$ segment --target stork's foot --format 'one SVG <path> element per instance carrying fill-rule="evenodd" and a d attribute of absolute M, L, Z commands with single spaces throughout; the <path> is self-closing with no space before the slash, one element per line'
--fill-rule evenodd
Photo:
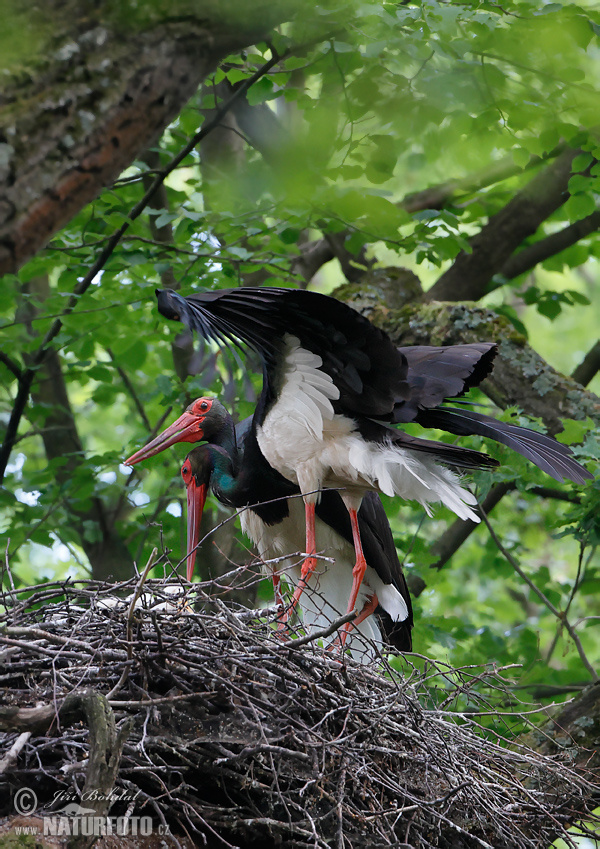
<path fill-rule="evenodd" d="M 278 638 L 283 639 L 290 639 L 290 630 L 288 625 L 289 611 L 287 610 L 282 613 L 278 619 L 277 625 L 275 630 L 275 634 Z"/>
<path fill-rule="evenodd" d="M 289 620 L 295 609 L 296 605 L 293 600 L 289 605 L 281 604 L 281 612 L 276 616 L 277 624 L 274 632 L 274 636 L 282 641 L 286 641 L 292 638 L 289 625 Z"/>
<path fill-rule="evenodd" d="M 344 646 L 339 634 L 334 640 L 329 643 L 326 648 L 326 651 L 332 654 L 337 654 L 340 658 L 343 656 Z"/>
<path fill-rule="evenodd" d="M 303 563 L 301 570 L 301 576 L 290 603 L 282 612 L 278 617 L 277 632 L 288 631 L 288 623 L 290 618 L 298 606 L 302 594 L 308 585 L 308 581 L 312 573 L 316 567 L 317 562 L 315 556 L 308 556 Z"/>
<path fill-rule="evenodd" d="M 291 641 L 291 636 L 289 630 L 285 626 L 282 628 L 278 627 L 277 629 L 272 632 L 271 636 L 275 638 L 278 641 L 283 643 Z"/>
<path fill-rule="evenodd" d="M 366 602 L 358 616 L 351 622 L 344 624 L 341 629 L 338 639 L 341 647 L 343 648 L 351 630 L 363 621 L 377 609 L 379 603 L 377 595 L 374 593 L 372 597 Z"/>

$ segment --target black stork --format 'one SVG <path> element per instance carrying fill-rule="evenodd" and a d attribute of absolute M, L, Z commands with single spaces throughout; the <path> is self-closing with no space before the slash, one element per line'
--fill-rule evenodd
<path fill-rule="evenodd" d="M 182 465 L 182 475 L 187 488 L 188 514 L 188 540 L 187 579 L 192 580 L 200 519 L 209 487 L 221 502 L 238 509 L 243 530 L 255 543 L 263 560 L 285 557 L 282 569 L 295 587 L 308 583 L 311 591 L 303 600 L 303 623 L 309 631 L 326 627 L 344 608 L 351 589 L 354 552 L 351 522 L 339 494 L 332 490 L 325 491 L 316 509 L 316 524 L 320 550 L 335 563 L 304 580 L 294 553 L 304 549 L 304 513 L 299 489 L 267 464 L 254 437 L 253 419 L 246 419 L 236 430 L 232 418 L 217 398 L 199 398 L 169 427 L 124 462 L 131 465 L 154 455 L 177 442 L 208 442 L 192 450 Z M 410 598 L 385 511 L 377 494 L 368 492 L 358 513 L 358 522 L 367 564 L 365 578 L 357 600 L 359 615 L 341 635 L 340 641 L 343 646 L 348 633 L 355 628 L 369 640 L 389 643 L 401 651 L 411 651 L 412 610 Z M 274 571 L 272 575 L 277 601 L 282 602 L 279 573 Z M 365 659 L 364 649 L 351 647 L 355 658 Z"/>
<path fill-rule="evenodd" d="M 157 290 L 159 311 L 167 318 L 180 321 L 207 339 L 229 347 L 248 348 L 258 352 L 263 364 L 263 388 L 252 424 L 254 438 L 268 465 L 299 486 L 305 501 L 306 558 L 292 604 L 297 603 L 303 587 L 316 565 L 315 506 L 324 487 L 339 488 L 351 522 L 356 558 L 348 610 L 353 610 L 366 566 L 356 512 L 366 491 L 372 489 L 418 501 L 427 509 L 429 504 L 440 501 L 462 518 L 480 521 L 473 509 L 476 501 L 447 466 L 465 469 L 496 464 L 482 452 L 406 435 L 392 425 L 409 421 L 461 435 L 478 434 L 510 446 L 559 481 L 569 479 L 580 484 L 593 476 L 572 458 L 572 451 L 546 435 L 505 423 L 463 407 L 439 407 L 445 399 L 458 397 L 489 374 L 497 348 L 493 342 L 454 346 L 397 348 L 387 334 L 347 305 L 322 294 L 296 289 L 242 287 L 238 289 L 207 291 L 183 297 L 172 290 Z"/>

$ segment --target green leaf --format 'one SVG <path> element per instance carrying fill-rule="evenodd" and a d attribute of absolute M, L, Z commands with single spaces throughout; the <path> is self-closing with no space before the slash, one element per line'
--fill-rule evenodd
<path fill-rule="evenodd" d="M 250 75 L 249 71 L 239 68 L 231 68 L 227 70 L 225 75 L 229 81 L 233 84 L 246 80 Z"/>
<path fill-rule="evenodd" d="M 592 187 L 594 183 L 594 178 L 577 174 L 576 174 L 569 179 L 568 189 L 571 194 L 575 194 L 586 191 Z"/>
<path fill-rule="evenodd" d="M 561 298 L 555 293 L 545 293 L 545 296 L 540 299 L 537 304 L 537 308 L 538 312 L 553 321 L 561 312 Z"/>
<path fill-rule="evenodd" d="M 274 91 L 274 82 L 268 77 L 262 77 L 253 84 L 248 91 L 246 97 L 250 106 L 257 105 L 278 96 L 278 93 Z"/>
<path fill-rule="evenodd" d="M 586 217 L 596 211 L 596 204 L 594 199 L 591 195 L 585 194 L 579 194 L 570 196 L 563 207 L 570 221 L 576 221 Z"/>
<path fill-rule="evenodd" d="M 165 225 L 170 223 L 176 219 L 178 215 L 166 211 L 162 211 L 160 215 L 156 218 L 155 225 L 158 228 L 164 227 Z"/>
<path fill-rule="evenodd" d="M 143 339 L 138 339 L 128 348 L 126 348 L 122 355 L 121 360 L 126 366 L 128 371 L 132 371 L 141 368 L 146 360 L 148 352 L 147 346 Z"/>
<path fill-rule="evenodd" d="M 595 423 L 589 416 L 584 420 L 562 419 L 563 430 L 555 437 L 558 441 L 564 444 L 569 445 L 582 442 L 587 434 L 594 431 L 596 427 Z"/>
<path fill-rule="evenodd" d="M 297 243 L 301 233 L 300 229 L 292 228 L 287 227 L 282 230 L 279 235 L 282 241 L 286 244 L 295 244 Z"/>
<path fill-rule="evenodd" d="M 353 52 L 357 49 L 354 45 L 335 39 L 333 42 L 333 50 L 337 53 L 349 53 Z"/>
<path fill-rule="evenodd" d="M 586 170 L 590 166 L 594 159 L 591 153 L 586 152 L 580 154 L 573 159 L 572 166 L 572 171 L 575 173 Z"/>
<path fill-rule="evenodd" d="M 514 148 L 511 152 L 513 160 L 517 166 L 523 168 L 527 166 L 531 158 L 531 154 L 528 150 L 521 148 Z"/>
<path fill-rule="evenodd" d="M 113 372 L 108 368 L 104 366 L 96 365 L 89 368 L 87 374 L 95 380 L 110 383 L 113 378 Z"/>
<path fill-rule="evenodd" d="M 166 375 L 161 374 L 156 377 L 156 384 L 159 391 L 166 397 L 170 397 L 173 393 L 173 383 L 170 377 Z"/>

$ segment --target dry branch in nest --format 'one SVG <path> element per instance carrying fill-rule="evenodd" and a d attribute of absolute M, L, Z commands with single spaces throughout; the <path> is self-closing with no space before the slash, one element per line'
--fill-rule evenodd
<path fill-rule="evenodd" d="M 420 672 L 406 660 L 401 675 L 383 657 L 369 665 L 346 661 L 310 642 L 298 646 L 275 638 L 267 620 L 208 596 L 206 583 L 174 597 L 172 584 L 151 580 L 128 601 L 119 599 L 136 588 L 134 582 L 114 586 L 65 582 L 6 592 L 0 620 L 0 645 L 4 702 L 0 712 L 0 769 L 9 789 L 0 799 L 1 816 L 14 815 L 14 795 L 21 787 L 35 791 L 39 816 L 64 808 L 67 798 L 106 816 L 151 816 L 154 823 L 201 846 L 372 847 L 546 847 L 580 817 L 589 820 L 588 802 L 595 790 L 580 770 L 484 731 L 473 716 L 449 712 L 449 706 L 487 673 L 490 687 L 502 687 L 498 673 L 470 669 L 459 672 L 431 665 Z M 432 679 L 438 678 L 446 699 L 431 707 Z"/>

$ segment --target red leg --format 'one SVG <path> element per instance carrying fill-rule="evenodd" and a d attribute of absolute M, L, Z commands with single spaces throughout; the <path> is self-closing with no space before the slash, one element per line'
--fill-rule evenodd
<path fill-rule="evenodd" d="M 378 606 L 379 602 L 376 594 L 374 593 L 371 599 L 366 602 L 362 610 L 353 622 L 347 623 L 344 625 L 340 634 L 339 640 L 341 647 L 343 647 L 350 631 L 374 612 Z"/>
<path fill-rule="evenodd" d="M 366 571 L 367 565 L 365 557 L 363 552 L 357 515 L 357 509 L 348 507 L 350 517 L 356 558 L 353 570 L 353 583 L 348 604 L 347 612 L 349 613 L 353 611 L 355 607 L 359 590 Z M 343 646 L 347 637 L 348 633 L 352 626 L 350 622 L 343 626 L 340 641 Z M 364 609 L 355 622 L 362 621 L 369 613 L 363 616 Z"/>
<path fill-rule="evenodd" d="M 349 510 L 356 558 L 353 570 L 353 583 L 347 610 L 348 613 L 354 610 L 358 594 L 367 566 L 366 560 L 363 551 L 356 509 L 350 508 Z"/>
<path fill-rule="evenodd" d="M 278 630 L 282 629 L 288 621 L 289 617 L 296 607 L 312 573 L 316 569 L 317 561 L 315 556 L 316 550 L 315 513 L 315 502 L 310 503 L 308 501 L 305 505 L 306 529 L 306 548 L 307 556 L 302 565 L 301 570 L 301 577 L 297 587 L 293 595 L 292 601 L 289 607 L 284 613 L 280 619 Z"/>
<path fill-rule="evenodd" d="M 275 568 L 272 573 L 272 582 L 273 584 L 275 601 L 278 606 L 283 606 L 283 596 L 281 588 L 281 579 L 280 574 Z"/>

